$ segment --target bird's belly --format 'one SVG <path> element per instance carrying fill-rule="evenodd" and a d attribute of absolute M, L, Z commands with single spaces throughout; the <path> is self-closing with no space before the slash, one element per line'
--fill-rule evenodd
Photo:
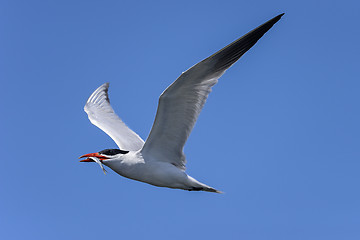
<path fill-rule="evenodd" d="M 161 187 L 180 188 L 187 189 L 188 185 L 188 176 L 187 174 L 171 164 L 167 163 L 159 162 L 152 163 L 140 163 L 118 167 L 112 166 L 108 166 L 120 175 L 124 177 L 143 182 L 153 185 Z"/>

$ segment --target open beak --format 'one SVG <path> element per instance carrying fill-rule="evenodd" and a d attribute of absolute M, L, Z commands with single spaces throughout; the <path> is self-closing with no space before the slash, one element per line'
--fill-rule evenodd
<path fill-rule="evenodd" d="M 109 158 L 99 154 L 100 153 L 88 153 L 90 154 L 81 155 L 83 156 L 79 157 L 79 159 L 83 158 L 87 158 L 83 160 L 80 160 L 80 162 L 93 162 L 95 161 L 89 158 L 90 157 L 95 157 L 99 159 L 101 161 L 109 159 Z"/>

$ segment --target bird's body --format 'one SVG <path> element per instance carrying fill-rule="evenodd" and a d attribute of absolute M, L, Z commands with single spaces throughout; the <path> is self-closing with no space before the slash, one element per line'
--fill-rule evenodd
<path fill-rule="evenodd" d="M 185 143 L 191 132 L 200 112 L 204 105 L 212 87 L 217 83 L 222 74 L 248 50 L 284 15 L 280 14 L 227 46 L 189 69 L 185 72 L 161 94 L 155 120 L 148 138 L 145 143 L 137 134 L 127 127 L 115 113 L 110 104 L 108 96 L 108 83 L 104 84 L 94 91 L 88 100 L 84 108 L 91 122 L 109 135 L 121 149 L 107 149 L 96 153 L 86 154 L 81 157 L 87 157 L 84 162 L 96 162 L 107 166 L 122 176 L 156 186 L 189 190 L 216 192 L 220 191 L 201 183 L 185 173 L 186 158 L 182 151 Z"/>
<path fill-rule="evenodd" d="M 206 185 L 199 182 L 193 178 L 189 176 L 183 171 L 177 167 L 170 163 L 166 162 L 156 161 L 152 161 L 143 156 L 140 151 L 132 152 L 131 151 L 127 154 L 123 155 L 116 159 L 112 160 L 103 161 L 103 164 L 107 166 L 112 169 L 121 176 L 160 187 L 177 188 L 187 190 L 193 190 L 202 188 L 215 192 L 216 190 Z"/>
<path fill-rule="evenodd" d="M 102 162 L 103 164 L 111 168 L 120 175 L 124 177 L 143 182 L 156 186 L 161 187 L 165 187 L 182 189 L 187 190 L 194 190 L 199 189 L 215 192 L 218 191 L 206 185 L 199 182 L 193 178 L 189 176 L 182 170 L 172 164 L 168 162 L 156 161 L 150 160 L 151 156 L 147 157 L 142 155 L 141 151 L 130 151 L 129 153 L 122 155 L 115 159 L 110 159 Z"/>

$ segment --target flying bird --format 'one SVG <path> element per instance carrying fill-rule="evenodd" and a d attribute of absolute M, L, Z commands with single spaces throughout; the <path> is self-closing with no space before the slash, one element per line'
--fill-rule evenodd
<path fill-rule="evenodd" d="M 227 69 L 231 66 L 261 38 L 285 13 L 282 13 L 243 36 L 181 74 L 160 96 L 156 116 L 150 133 L 146 141 L 129 128 L 125 124 L 114 111 L 109 101 L 108 92 L 109 83 L 105 83 L 94 91 L 89 98 L 84 108 L 91 122 L 110 136 L 120 149 L 106 149 L 95 153 L 85 154 L 79 158 L 86 158 L 80 162 L 97 162 L 105 172 L 102 164 L 110 168 L 120 175 L 131 179 L 157 186 L 194 191 L 204 191 L 222 193 L 188 175 L 185 171 L 186 160 L 183 149 L 188 138 L 212 88 Z"/>

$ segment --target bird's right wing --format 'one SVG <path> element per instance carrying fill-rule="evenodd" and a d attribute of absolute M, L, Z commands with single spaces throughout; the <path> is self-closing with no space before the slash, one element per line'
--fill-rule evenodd
<path fill-rule="evenodd" d="M 127 127 L 114 111 L 110 104 L 108 96 L 108 91 L 109 83 L 105 83 L 95 90 L 89 98 L 84 108 L 85 112 L 86 112 L 91 123 L 98 127 L 111 137 L 115 142 L 119 148 L 123 150 L 136 151 L 142 148 L 144 144 L 144 141 L 137 134 Z"/>

